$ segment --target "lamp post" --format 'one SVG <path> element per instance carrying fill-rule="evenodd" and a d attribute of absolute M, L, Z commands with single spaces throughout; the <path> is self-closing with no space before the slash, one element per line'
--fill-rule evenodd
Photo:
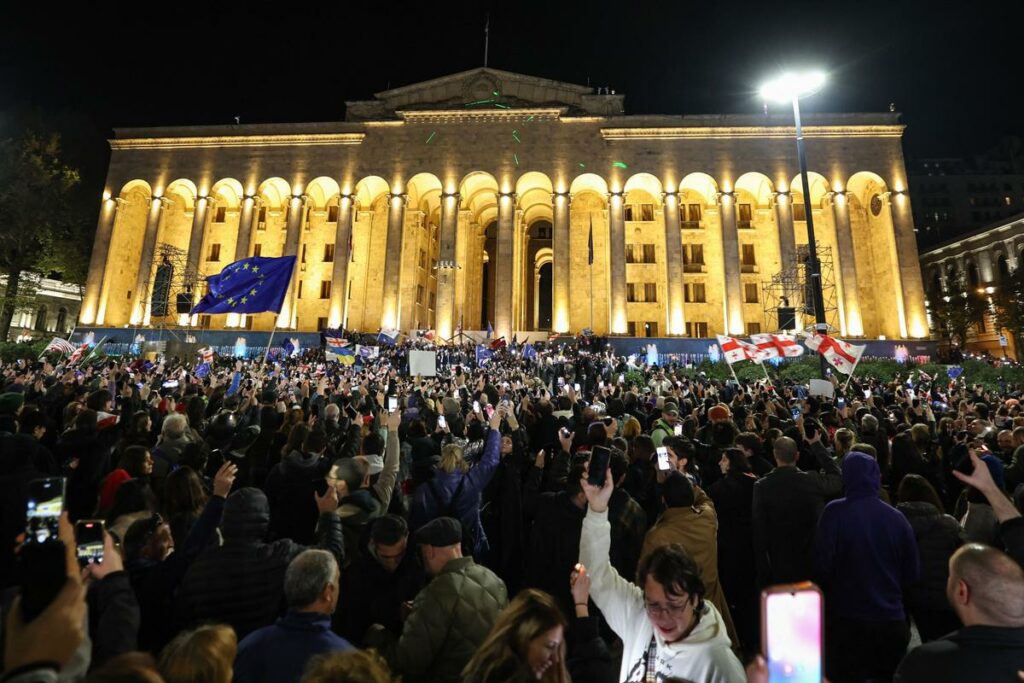
<path fill-rule="evenodd" d="M 786 72 L 761 87 L 760 94 L 766 101 L 771 100 L 783 103 L 792 102 L 795 125 L 795 130 L 808 240 L 808 267 L 810 271 L 813 307 L 815 318 L 815 327 L 818 334 L 824 334 L 827 330 L 821 278 L 820 264 L 817 254 L 805 151 L 799 105 L 800 97 L 812 95 L 824 85 L 825 79 L 824 73 L 817 71 L 801 73 Z M 827 367 L 825 357 L 821 356 L 821 376 L 825 378 Z"/>

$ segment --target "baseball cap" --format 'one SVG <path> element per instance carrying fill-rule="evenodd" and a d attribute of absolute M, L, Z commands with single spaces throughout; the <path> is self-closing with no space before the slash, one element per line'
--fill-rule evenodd
<path fill-rule="evenodd" d="M 462 537 L 462 526 L 458 520 L 448 517 L 440 517 L 429 522 L 420 528 L 415 535 L 416 544 L 436 547 L 446 547 L 461 543 Z"/>

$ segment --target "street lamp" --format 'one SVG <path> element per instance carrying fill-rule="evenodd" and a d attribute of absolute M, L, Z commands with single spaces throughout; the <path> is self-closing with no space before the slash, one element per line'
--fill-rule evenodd
<path fill-rule="evenodd" d="M 817 334 L 823 334 L 827 331 L 821 278 L 820 263 L 817 255 L 806 159 L 800 115 L 799 99 L 813 94 L 824 85 L 826 78 L 825 73 L 818 71 L 807 72 L 786 72 L 762 86 L 760 93 L 764 101 L 791 102 L 793 108 L 798 157 L 808 238 L 809 263 L 815 324 Z M 821 356 L 822 377 L 826 377 L 826 360 Z"/>

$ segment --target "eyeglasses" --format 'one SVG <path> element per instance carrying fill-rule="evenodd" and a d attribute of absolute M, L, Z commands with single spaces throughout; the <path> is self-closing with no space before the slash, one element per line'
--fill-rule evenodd
<path fill-rule="evenodd" d="M 684 603 L 680 605 L 676 605 L 669 603 L 665 605 L 660 605 L 656 603 L 649 603 L 645 602 L 645 608 L 648 614 L 653 617 L 660 617 L 666 615 L 673 618 L 678 618 L 684 615 L 689 606 L 689 603 Z"/>

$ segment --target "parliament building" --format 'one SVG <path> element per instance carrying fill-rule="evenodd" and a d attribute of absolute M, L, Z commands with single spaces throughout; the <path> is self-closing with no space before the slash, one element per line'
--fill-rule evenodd
<path fill-rule="evenodd" d="M 118 129 L 110 143 L 112 151 L 79 324 L 107 328 L 287 329 L 309 333 L 327 327 L 366 331 L 435 329 L 442 338 L 492 325 L 496 337 L 549 332 L 662 337 L 709 337 L 780 329 L 778 307 L 795 307 L 797 328 L 807 324 L 807 220 L 790 109 L 739 115 L 625 115 L 623 94 L 483 67 L 378 93 L 371 100 L 347 102 L 344 121 Z M 835 334 L 849 338 L 921 339 L 929 335 L 897 113 L 819 114 L 804 116 L 811 212 L 821 260 L 828 320 Z M 280 314 L 189 316 L 188 306 L 204 294 L 204 279 L 243 257 L 297 255 L 296 270 Z"/>

